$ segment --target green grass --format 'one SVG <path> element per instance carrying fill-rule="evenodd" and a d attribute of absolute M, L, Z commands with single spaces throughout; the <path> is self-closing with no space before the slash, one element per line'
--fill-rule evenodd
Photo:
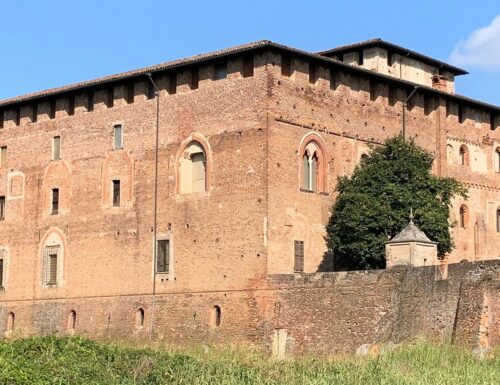
<path fill-rule="evenodd" d="M 227 351 L 211 348 L 206 353 L 202 349 L 184 353 L 180 351 L 172 352 L 162 349 L 138 348 L 100 343 L 77 337 L 71 338 L 45 337 L 0 342 L 0 385 L 17 384 L 40 385 L 45 384 L 106 384 L 186 384 L 190 385 L 207 384 L 215 385 L 276 384 L 296 385 L 319 384 L 365 385 L 374 384 L 461 384 L 500 384 L 500 359 L 498 353 L 487 359 L 478 360 L 468 351 L 457 347 L 433 345 L 423 342 L 404 346 L 374 358 L 314 359 L 310 358 L 275 362 L 258 353 L 238 350 Z"/>

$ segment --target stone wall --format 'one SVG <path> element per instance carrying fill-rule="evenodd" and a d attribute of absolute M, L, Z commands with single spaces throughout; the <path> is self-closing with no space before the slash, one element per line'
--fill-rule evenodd
<path fill-rule="evenodd" d="M 371 271 L 283 275 L 276 275 L 269 277 L 267 286 L 257 290 L 247 290 L 177 293 L 167 294 L 43 300 L 7 303 L 0 306 L 0 319 L 5 319 L 9 311 L 15 311 L 15 329 L 13 333 L 4 332 L 4 336 L 23 336 L 55 333 L 68 334 L 75 333 L 98 339 L 126 340 L 141 343 L 156 343 L 166 346 L 182 346 L 208 344 L 252 345 L 270 353 L 274 345 L 281 344 L 286 355 L 328 355 L 352 353 L 363 344 L 397 343 L 423 337 L 442 342 L 463 344 L 470 347 L 488 349 L 499 343 L 500 308 L 498 299 L 500 292 L 500 262 L 450 264 L 445 272 L 439 266 Z M 75 310 L 77 317 L 74 331 L 68 324 L 68 315 Z M 136 317 L 138 309 L 144 309 L 144 322 L 139 325 Z M 221 310 L 220 325 L 216 320 L 216 305 Z"/>

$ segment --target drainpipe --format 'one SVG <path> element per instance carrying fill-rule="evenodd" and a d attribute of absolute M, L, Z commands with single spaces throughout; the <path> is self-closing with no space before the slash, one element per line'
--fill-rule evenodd
<path fill-rule="evenodd" d="M 406 114 L 405 114 L 407 106 L 408 101 L 411 99 L 418 89 L 419 88 L 418 86 L 414 86 L 414 88 L 412 92 L 410 94 L 405 100 L 402 107 L 403 108 L 402 113 L 402 134 L 404 140 L 406 137 Z"/>
<path fill-rule="evenodd" d="M 152 340 L 153 334 L 155 315 L 156 278 L 157 245 L 157 213 L 158 191 L 158 166 L 159 132 L 159 124 L 160 102 L 160 95 L 159 90 L 150 73 L 148 73 L 147 75 L 155 91 L 156 103 L 156 121 L 155 144 L 155 157 L 154 180 L 154 203 L 153 226 L 153 267 L 154 271 L 153 278 L 152 299 L 151 322 L 149 339 Z"/>

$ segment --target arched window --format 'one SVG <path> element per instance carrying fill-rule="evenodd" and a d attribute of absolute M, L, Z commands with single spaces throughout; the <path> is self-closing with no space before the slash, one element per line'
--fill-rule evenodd
<path fill-rule="evenodd" d="M 140 309 L 137 309 L 135 317 L 135 325 L 137 329 L 143 328 L 144 324 L 145 313 L 143 308 L 138 308 Z"/>
<path fill-rule="evenodd" d="M 326 184 L 325 177 L 326 176 L 324 154 L 319 140 L 309 139 L 301 149 L 301 189 L 316 192 L 324 192 Z"/>
<path fill-rule="evenodd" d="M 221 319 L 222 315 L 220 306 L 216 305 L 214 306 L 213 323 L 214 327 L 220 327 L 221 323 Z"/>
<path fill-rule="evenodd" d="M 497 232 L 500 233 L 500 207 L 499 207 L 496 212 L 496 224 Z"/>
<path fill-rule="evenodd" d="M 5 325 L 5 332 L 11 332 L 14 330 L 15 324 L 15 314 L 12 312 L 10 312 L 7 316 L 6 322 Z"/>
<path fill-rule="evenodd" d="M 462 205 L 460 208 L 459 213 L 459 224 L 461 228 L 465 228 L 468 226 L 469 218 L 469 213 L 468 209 L 466 205 Z"/>
<path fill-rule="evenodd" d="M 68 313 L 67 322 L 67 329 L 70 331 L 75 330 L 76 326 L 76 312 L 73 310 L 72 310 Z"/>
<path fill-rule="evenodd" d="M 460 164 L 464 166 L 468 166 L 469 164 L 469 152 L 467 146 L 463 145 L 460 147 L 459 156 Z"/>
<path fill-rule="evenodd" d="M 494 168 L 496 173 L 500 173 L 500 147 L 499 147 L 497 148 L 496 148 L 494 156 Z"/>
<path fill-rule="evenodd" d="M 207 179 L 207 158 L 205 149 L 201 143 L 197 141 L 191 141 L 185 148 L 181 157 L 180 162 L 179 176 L 180 178 L 180 193 L 194 193 L 206 191 L 208 186 Z"/>

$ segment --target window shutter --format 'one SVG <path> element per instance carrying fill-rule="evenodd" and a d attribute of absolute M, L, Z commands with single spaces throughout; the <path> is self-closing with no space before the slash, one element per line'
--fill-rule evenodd
<path fill-rule="evenodd" d="M 297 272 L 303 272 L 304 270 L 304 241 L 295 240 L 294 243 L 294 271 Z"/>
<path fill-rule="evenodd" d="M 50 254 L 49 257 L 49 281 L 48 283 L 52 285 L 57 283 L 57 254 Z"/>

